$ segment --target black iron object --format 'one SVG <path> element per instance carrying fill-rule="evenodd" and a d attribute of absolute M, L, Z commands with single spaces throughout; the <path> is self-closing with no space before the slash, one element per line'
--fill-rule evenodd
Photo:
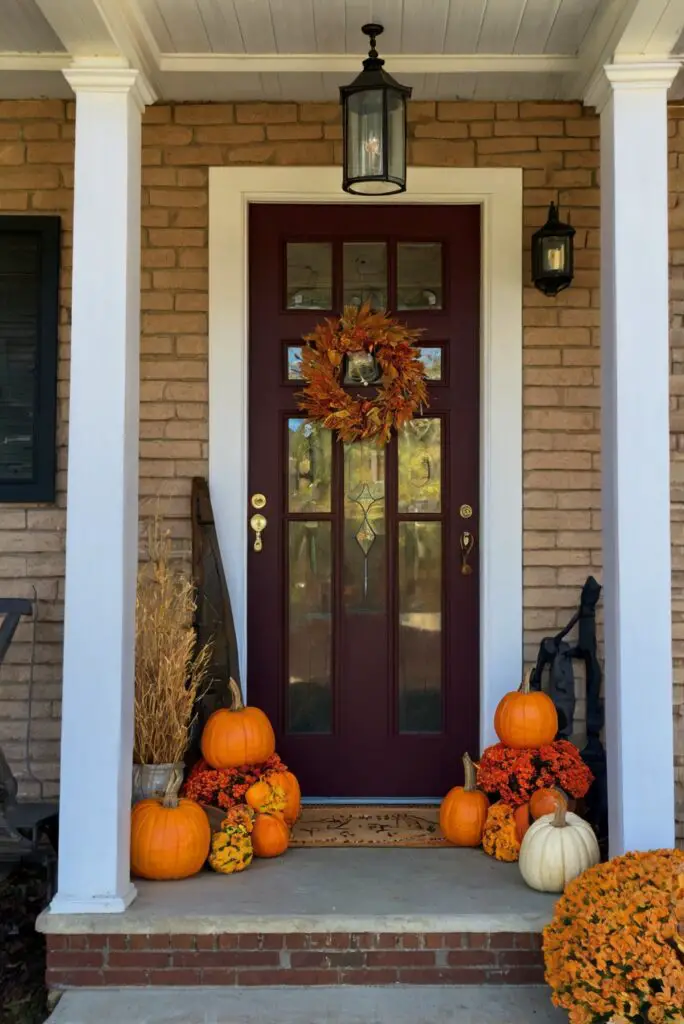
<path fill-rule="evenodd" d="M 545 638 L 541 644 L 531 683 L 532 689 L 541 689 L 544 682 L 544 673 L 548 672 L 549 681 L 546 689 L 557 708 L 559 720 L 558 738 L 569 739 L 573 732 L 575 705 L 573 662 L 578 661 L 584 665 L 586 686 L 586 721 L 587 741 L 580 755 L 594 774 L 594 781 L 585 799 L 584 814 L 596 832 L 603 858 L 608 854 L 608 823 L 606 757 L 601 735 L 604 723 L 604 705 L 601 693 L 602 672 L 597 653 L 595 612 L 602 586 L 590 575 L 582 588 L 579 609 L 564 628 L 554 636 Z M 579 630 L 575 644 L 568 643 L 565 639 L 576 625 Z"/>
<path fill-rule="evenodd" d="M 406 124 L 406 103 L 413 89 L 401 85 L 384 70 L 384 60 L 380 58 L 376 49 L 376 37 L 384 31 L 381 24 L 365 24 L 361 31 L 371 39 L 368 58 L 363 61 L 363 71 L 348 85 L 340 88 L 340 98 L 343 109 L 343 190 L 353 194 L 377 196 L 398 193 L 406 190 L 407 137 Z"/>
<path fill-rule="evenodd" d="M 547 223 L 532 235 L 532 276 L 535 287 L 549 297 L 553 297 L 570 285 L 574 275 L 574 241 L 575 229 L 568 223 L 560 222 L 555 202 L 550 202 Z"/>
<path fill-rule="evenodd" d="M 58 803 L 48 801 L 31 802 L 18 800 L 18 784 L 0 747 L 0 863 L 15 865 L 22 862 L 37 862 L 43 865 L 47 873 L 48 899 L 54 890 L 54 871 L 58 841 Z M 30 617 L 33 613 L 32 602 L 26 599 L 0 598 L 0 615 L 5 615 L 0 630 L 0 664 L 4 658 L 22 616 Z M 27 748 L 27 763 L 30 753 Z"/>
<path fill-rule="evenodd" d="M 240 683 L 240 674 L 237 641 L 231 605 L 222 564 L 207 481 L 201 477 L 192 480 L 191 508 L 192 530 L 192 573 L 197 592 L 197 604 L 194 624 L 200 646 L 211 640 L 212 648 L 208 684 L 198 699 L 195 718 L 191 730 L 186 762 L 190 766 L 201 756 L 200 747 L 201 732 L 209 715 L 219 707 L 231 707 L 232 701 L 227 682 L 231 677 Z"/>

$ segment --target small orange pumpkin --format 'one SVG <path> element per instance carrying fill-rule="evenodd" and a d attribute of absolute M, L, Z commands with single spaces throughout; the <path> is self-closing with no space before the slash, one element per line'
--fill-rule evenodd
<path fill-rule="evenodd" d="M 444 798 L 440 807 L 440 825 L 442 832 L 449 842 L 456 846 L 465 847 L 476 847 L 480 845 L 489 807 L 489 801 L 486 795 L 477 789 L 475 767 L 468 753 L 463 755 L 463 761 L 465 777 L 463 786 L 457 786 L 451 789 Z"/>
<path fill-rule="evenodd" d="M 503 697 L 497 708 L 494 721 L 497 734 L 502 743 L 516 749 L 535 748 L 554 742 L 558 729 L 558 718 L 555 706 L 549 696 L 541 691 L 530 691 L 531 671 L 528 671 L 519 690 L 510 692 Z"/>
<path fill-rule="evenodd" d="M 233 701 L 231 708 L 220 708 L 210 716 L 205 725 L 201 741 L 202 757 L 216 770 L 263 763 L 275 752 L 275 735 L 269 719 L 264 712 L 257 708 L 244 705 L 238 684 L 231 677 L 229 687 Z"/>
<path fill-rule="evenodd" d="M 200 871 L 208 856 L 211 842 L 211 828 L 205 811 L 195 801 L 168 794 L 162 800 L 150 799 L 140 801 L 134 805 L 131 814 L 131 829 L 130 852 L 132 874 L 149 879 L 182 879 L 193 875 Z"/>
<path fill-rule="evenodd" d="M 251 839 L 255 857 L 268 858 L 276 857 L 284 853 L 288 849 L 290 834 L 288 826 L 281 814 L 257 814 L 254 823 Z"/>
<path fill-rule="evenodd" d="M 519 842 L 521 843 L 531 824 L 531 818 L 530 803 L 525 803 L 514 810 L 514 818 L 516 829 L 516 834 Z"/>
<path fill-rule="evenodd" d="M 568 804 L 567 798 L 563 792 L 557 788 L 542 788 L 535 791 L 530 799 L 529 805 L 532 818 L 536 820 L 543 815 L 554 814 L 559 806 Z"/>

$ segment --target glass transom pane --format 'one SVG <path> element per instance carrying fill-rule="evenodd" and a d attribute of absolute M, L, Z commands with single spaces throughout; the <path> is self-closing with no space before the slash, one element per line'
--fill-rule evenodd
<path fill-rule="evenodd" d="M 344 305 L 360 306 L 368 300 L 373 309 L 384 310 L 387 306 L 387 250 L 384 242 L 352 242 L 343 244 L 343 283 Z"/>
<path fill-rule="evenodd" d="M 288 242 L 286 246 L 286 305 L 288 309 L 332 309 L 332 244 L 327 242 Z"/>

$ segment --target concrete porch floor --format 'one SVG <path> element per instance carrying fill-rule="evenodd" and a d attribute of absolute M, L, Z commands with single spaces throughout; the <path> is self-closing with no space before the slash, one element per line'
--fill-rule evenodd
<path fill-rule="evenodd" d="M 551 1006 L 548 989 L 541 986 L 522 987 L 512 990 L 507 987 L 399 987 L 389 989 L 367 988 L 345 989 L 278 988 L 266 991 L 257 989 L 195 989 L 191 992 L 180 989 L 89 991 L 66 993 L 47 1024 L 214 1024 L 545 1024 L 563 1024 L 568 1015 Z"/>
<path fill-rule="evenodd" d="M 208 871 L 187 880 L 175 882 L 137 882 L 138 897 L 125 913 L 106 915 L 53 915 L 46 912 L 38 919 L 38 929 L 49 934 L 107 933 L 148 934 L 183 934 L 303 932 L 538 932 L 550 919 L 556 897 L 531 891 L 521 878 L 517 864 L 502 864 L 476 850 L 385 849 L 297 849 L 278 859 L 256 861 L 249 870 L 237 876 L 221 876 Z"/>

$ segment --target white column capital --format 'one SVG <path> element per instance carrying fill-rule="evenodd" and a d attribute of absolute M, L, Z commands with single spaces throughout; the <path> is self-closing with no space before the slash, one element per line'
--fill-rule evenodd
<path fill-rule="evenodd" d="M 81 93 L 129 94 L 138 108 L 142 112 L 145 106 L 153 104 L 157 97 L 145 74 L 138 69 L 116 67 L 106 64 L 96 66 L 90 65 L 74 66 L 64 69 L 62 73 L 77 96 Z"/>
<path fill-rule="evenodd" d="M 677 60 L 656 61 L 627 61 L 604 65 L 594 76 L 587 87 L 584 103 L 595 108 L 600 113 L 614 92 L 625 90 L 633 91 L 654 90 L 668 90 L 681 67 L 681 61 Z"/>

